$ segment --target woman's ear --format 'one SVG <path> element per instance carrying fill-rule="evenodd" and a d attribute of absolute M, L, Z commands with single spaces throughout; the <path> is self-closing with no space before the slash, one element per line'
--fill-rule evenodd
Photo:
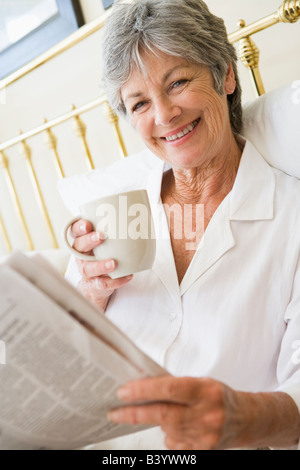
<path fill-rule="evenodd" d="M 224 90 L 227 95 L 231 95 L 235 91 L 236 85 L 235 75 L 234 72 L 233 68 L 232 63 L 230 63 L 228 69 L 227 75 L 225 80 L 224 89 Z"/>

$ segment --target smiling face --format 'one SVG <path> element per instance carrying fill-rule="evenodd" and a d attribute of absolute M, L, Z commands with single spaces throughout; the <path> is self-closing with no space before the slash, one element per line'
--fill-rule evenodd
<path fill-rule="evenodd" d="M 209 163 L 212 159 L 226 155 L 226 150 L 233 138 L 230 124 L 227 101 L 227 94 L 233 93 L 235 86 L 234 75 L 230 66 L 224 85 L 224 93 L 221 97 L 215 90 L 211 74 L 207 66 L 193 64 L 182 58 L 168 55 L 163 53 L 156 54 L 143 52 L 142 57 L 146 73 L 142 73 L 136 68 L 121 89 L 121 96 L 130 120 L 148 148 L 160 158 L 169 163 L 174 167 L 185 169 L 198 167 Z"/>

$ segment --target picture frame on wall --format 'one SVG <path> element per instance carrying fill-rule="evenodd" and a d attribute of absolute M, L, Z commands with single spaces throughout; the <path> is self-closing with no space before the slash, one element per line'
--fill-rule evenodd
<path fill-rule="evenodd" d="M 84 24 L 84 20 L 79 0 L 31 0 L 31 2 L 21 2 L 18 0 L 11 0 L 8 2 L 4 2 L 2 6 L 0 1 L 1 10 L 0 23 L 0 79 L 4 78 L 37 57 L 68 36 Z"/>

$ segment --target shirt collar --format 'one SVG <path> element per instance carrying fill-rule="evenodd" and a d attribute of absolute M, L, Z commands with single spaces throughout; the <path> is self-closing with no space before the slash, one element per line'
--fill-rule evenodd
<path fill-rule="evenodd" d="M 246 142 L 239 167 L 233 187 L 229 197 L 229 218 L 232 220 L 264 220 L 273 218 L 274 204 L 275 180 L 275 176 L 270 166 L 263 158 L 252 144 L 248 140 Z"/>
<path fill-rule="evenodd" d="M 159 203 L 161 196 L 161 190 L 163 175 L 166 170 L 168 166 L 165 162 L 157 157 L 155 157 L 154 164 L 152 169 L 148 176 L 147 186 L 147 190 L 150 202 L 153 206 Z"/>
<path fill-rule="evenodd" d="M 275 183 L 275 176 L 270 166 L 255 148 L 250 141 L 242 138 L 245 142 L 244 148 L 235 181 L 232 189 L 228 196 L 229 202 L 229 216 L 230 220 L 264 220 L 273 218 Z M 157 158 L 154 166 L 149 175 L 147 187 L 149 197 L 151 204 L 157 204 L 160 199 L 161 188 L 163 173 L 170 168 L 170 165 Z"/>

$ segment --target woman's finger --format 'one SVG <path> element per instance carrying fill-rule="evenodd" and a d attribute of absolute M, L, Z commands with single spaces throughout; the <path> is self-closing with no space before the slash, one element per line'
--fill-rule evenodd
<path fill-rule="evenodd" d="M 81 253 L 87 253 L 91 251 L 98 246 L 104 241 L 104 237 L 101 233 L 93 231 L 85 235 L 75 238 L 73 245 L 73 248 L 77 251 Z"/>
<path fill-rule="evenodd" d="M 165 438 L 165 446 L 170 450 L 190 450 L 185 444 L 184 442 L 174 439 L 167 435 Z"/>
<path fill-rule="evenodd" d="M 109 274 L 115 270 L 117 266 L 116 261 L 112 259 L 92 261 L 84 261 L 80 259 L 76 259 L 79 270 L 82 276 L 82 278 L 86 279 L 93 278 Z"/>
<path fill-rule="evenodd" d="M 120 278 L 114 279 L 112 279 L 108 276 L 103 276 L 96 278 L 96 280 L 95 284 L 98 289 L 101 288 L 104 290 L 113 290 L 117 289 L 121 287 L 130 281 L 133 277 L 133 275 L 129 275 Z"/>
<path fill-rule="evenodd" d="M 71 226 L 71 236 L 74 238 L 79 237 L 93 231 L 93 227 L 91 223 L 88 221 L 84 219 L 80 219 L 73 224 Z"/>
<path fill-rule="evenodd" d="M 140 379 L 129 382 L 120 388 L 117 395 L 124 401 L 131 402 L 147 400 L 154 401 L 163 401 L 186 404 L 196 401 L 203 395 L 210 385 L 218 384 L 217 382 L 204 378 L 200 379 L 191 377 L 174 377 L 169 375 Z"/>
<path fill-rule="evenodd" d="M 129 406 L 114 409 L 109 411 L 108 416 L 109 420 L 116 423 L 141 424 L 150 424 L 162 426 L 167 425 L 171 423 L 176 426 L 181 415 L 182 417 L 182 405 L 169 404 L 165 403 L 153 403 L 141 405 Z"/>
<path fill-rule="evenodd" d="M 121 287 L 129 282 L 133 278 L 133 274 L 128 276 L 126 276 L 116 279 L 112 279 L 108 276 L 102 276 L 88 279 L 84 279 L 80 282 L 82 290 L 86 292 L 88 291 L 90 295 L 97 297 L 101 291 L 113 291 Z"/>

